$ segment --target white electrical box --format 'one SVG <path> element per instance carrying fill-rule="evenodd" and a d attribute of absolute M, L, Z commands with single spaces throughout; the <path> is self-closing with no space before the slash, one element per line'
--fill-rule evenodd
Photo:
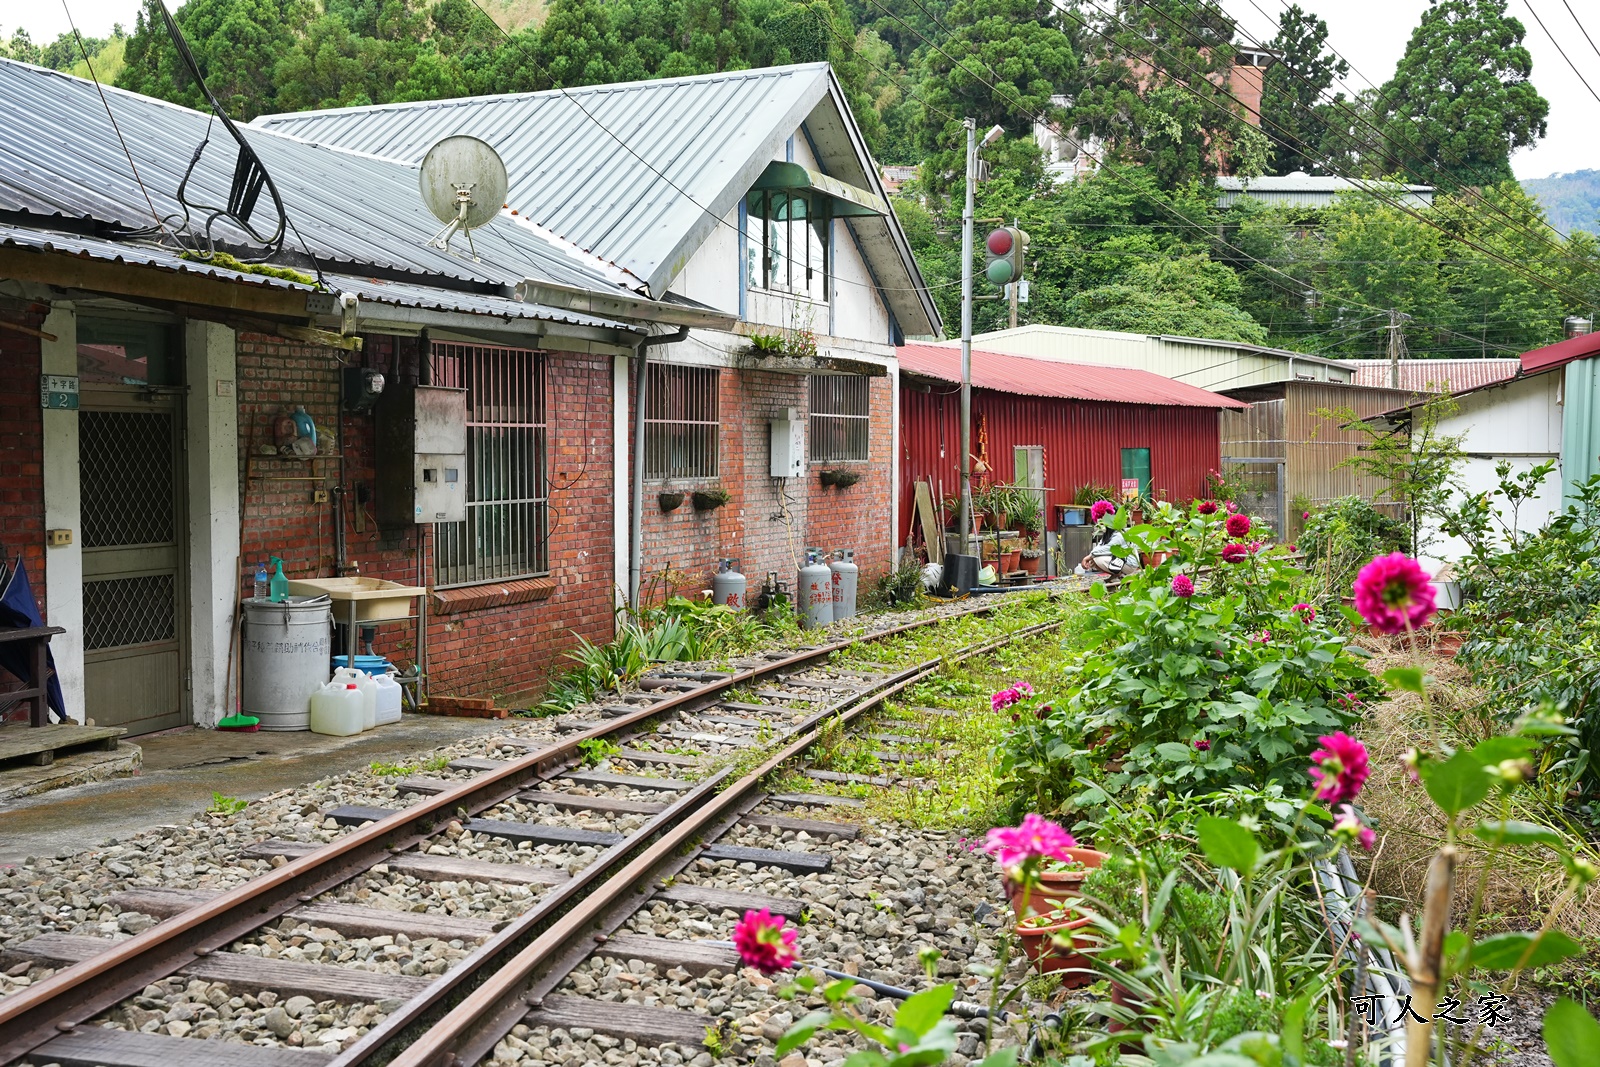
<path fill-rule="evenodd" d="M 426 386 L 386 391 L 379 398 L 377 497 L 377 516 L 381 527 L 392 528 L 413 523 L 462 522 L 466 517 L 467 489 L 466 439 L 467 397 L 464 389 Z"/>
<path fill-rule="evenodd" d="M 787 408 L 783 417 L 769 419 L 771 435 L 771 476 L 779 478 L 802 477 L 805 469 L 804 435 L 805 425 L 796 408 Z"/>

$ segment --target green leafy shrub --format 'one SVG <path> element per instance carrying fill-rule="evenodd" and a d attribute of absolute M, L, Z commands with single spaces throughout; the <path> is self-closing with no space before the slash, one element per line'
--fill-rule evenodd
<path fill-rule="evenodd" d="M 1245 543 L 1225 532 L 1226 513 L 1181 512 L 1169 504 L 1157 504 L 1152 522 L 1124 530 L 1130 551 L 1172 553 L 1165 561 L 1126 578 L 1118 590 L 1086 608 L 1083 628 L 1063 651 L 1069 661 L 1063 688 L 1044 717 L 1022 722 L 1000 748 L 1001 767 L 1017 804 L 1038 811 L 1092 809 L 1128 792 L 1150 787 L 1181 794 L 1298 779 L 1317 737 L 1357 721 L 1359 699 L 1374 683 L 1345 635 L 1320 621 L 1299 602 L 1305 576 L 1281 550 L 1257 543 L 1237 562 L 1224 562 L 1223 547 Z M 1180 575 L 1198 586 L 1191 597 L 1175 593 L 1172 582 Z M 1125 528 L 1127 512 L 1118 512 L 1111 525 Z"/>
<path fill-rule="evenodd" d="M 1409 527 L 1360 497 L 1345 496 L 1312 513 L 1296 544 L 1304 555 L 1306 569 L 1314 580 L 1316 593 L 1310 601 L 1321 609 L 1330 610 L 1348 595 L 1358 571 L 1376 556 L 1406 550 L 1411 538 Z"/>

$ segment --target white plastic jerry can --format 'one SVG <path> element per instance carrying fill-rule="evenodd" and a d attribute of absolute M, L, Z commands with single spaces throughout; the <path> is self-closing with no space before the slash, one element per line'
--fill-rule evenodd
<path fill-rule="evenodd" d="M 363 700 L 362 714 L 363 730 L 371 730 L 377 723 L 376 709 L 377 705 L 377 686 L 371 675 L 360 669 L 347 667 L 341 667 L 334 670 L 333 681 L 337 683 L 353 684 L 359 691 Z"/>
<path fill-rule="evenodd" d="M 365 712 L 363 697 L 357 685 L 352 682 L 331 681 L 312 695 L 310 710 L 310 730 L 316 733 L 333 736 L 349 736 L 362 732 Z"/>

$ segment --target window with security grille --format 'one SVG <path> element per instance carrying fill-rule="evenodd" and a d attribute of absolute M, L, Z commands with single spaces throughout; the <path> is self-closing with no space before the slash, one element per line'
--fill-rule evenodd
<path fill-rule="evenodd" d="M 814 375 L 810 377 L 809 454 L 812 462 L 864 462 L 869 460 L 870 378 L 863 376 L 839 375 Z"/>
<path fill-rule="evenodd" d="M 435 524 L 435 585 L 443 587 L 538 576 L 548 574 L 548 455 L 545 388 L 545 356 L 535 351 L 497 347 L 434 343 L 430 359 L 431 385 L 467 389 L 467 494 L 465 521 Z"/>
<path fill-rule="evenodd" d="M 714 478 L 718 472 L 719 396 L 719 369 L 648 363 L 646 389 L 644 478 L 651 480 Z"/>

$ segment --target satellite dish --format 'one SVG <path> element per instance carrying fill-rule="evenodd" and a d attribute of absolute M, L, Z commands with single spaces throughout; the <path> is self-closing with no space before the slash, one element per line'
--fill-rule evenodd
<path fill-rule="evenodd" d="M 447 251 L 450 238 L 458 229 L 468 233 L 469 249 L 472 245 L 470 231 L 490 221 L 501 210 L 508 188 L 506 168 L 498 153 L 486 142 L 472 136 L 458 135 L 439 140 L 427 153 L 420 167 L 420 190 L 425 205 L 445 226 L 429 243 Z"/>

